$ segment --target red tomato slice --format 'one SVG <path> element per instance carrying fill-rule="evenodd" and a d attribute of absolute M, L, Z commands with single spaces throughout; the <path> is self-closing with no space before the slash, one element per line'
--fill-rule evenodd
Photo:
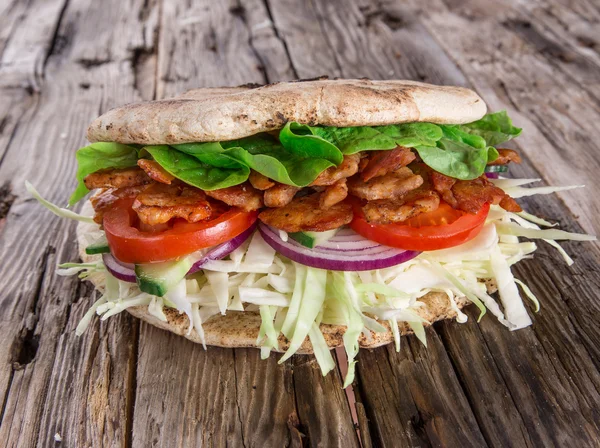
<path fill-rule="evenodd" d="M 143 232 L 134 226 L 137 220 L 137 216 L 131 208 L 131 201 L 120 201 L 104 214 L 103 225 L 111 252 L 118 260 L 128 263 L 147 263 L 171 260 L 194 252 L 200 249 L 220 244 L 233 238 L 249 228 L 257 219 L 258 211 L 246 212 L 236 208 L 231 208 L 212 220 L 195 223 L 190 223 L 184 220 L 177 220 L 169 230 L 154 232 Z"/>
<path fill-rule="evenodd" d="M 419 215 L 401 224 L 373 224 L 366 221 L 362 212 L 359 208 L 355 208 L 354 218 L 350 225 L 352 229 L 362 236 L 382 244 L 407 250 L 428 251 L 447 248 L 459 245 L 473 238 L 481 231 L 489 211 L 490 205 L 486 203 L 476 214 L 471 214 L 458 210 L 453 209 L 450 205 L 442 202 L 437 210 Z"/>

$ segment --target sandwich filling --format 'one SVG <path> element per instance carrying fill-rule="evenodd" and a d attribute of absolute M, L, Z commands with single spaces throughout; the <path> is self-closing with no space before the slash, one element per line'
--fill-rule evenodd
<path fill-rule="evenodd" d="M 262 348 L 264 356 L 279 348 L 281 336 L 290 343 L 282 362 L 298 350 L 308 337 L 325 375 L 334 365 L 319 324 L 344 325 L 344 342 L 350 366 L 346 384 L 352 381 L 359 340 L 377 332 L 392 332 L 399 349 L 399 321 L 407 324 L 423 341 L 427 293 L 445 292 L 451 311 L 461 321 L 467 320 L 457 304 L 473 301 L 483 313 L 488 309 L 509 329 L 523 328 L 531 323 L 516 286 L 538 305 L 533 293 L 510 273 L 510 265 L 530 256 L 537 246 L 518 238 L 541 238 L 558 248 L 568 263 L 572 262 L 554 239 L 590 240 L 594 237 L 545 228 L 553 224 L 524 212 L 514 199 L 536 193 L 550 193 L 564 188 L 521 188 L 535 179 L 518 180 L 503 177 L 510 163 L 522 162 L 515 150 L 496 147 L 521 134 L 503 111 L 462 126 L 421 123 L 344 128 L 311 126 L 290 121 L 281 130 L 231 141 L 139 146 L 110 142 L 94 143 L 77 151 L 79 185 L 69 201 L 72 206 L 92 191 L 93 220 L 46 203 L 31 186 L 30 191 L 55 213 L 87 222 L 83 238 L 92 262 L 64 264 L 59 272 L 93 279 L 103 293 L 77 329 L 82 332 L 96 313 L 106 318 L 134 305 L 147 307 L 149 313 L 165 322 L 164 306 L 188 315 L 190 332 L 195 331 L 204 343 L 202 323 L 211 317 L 231 311 L 260 313 L 262 323 L 256 344 Z M 491 294 L 489 284 L 498 285 L 500 305 Z"/>

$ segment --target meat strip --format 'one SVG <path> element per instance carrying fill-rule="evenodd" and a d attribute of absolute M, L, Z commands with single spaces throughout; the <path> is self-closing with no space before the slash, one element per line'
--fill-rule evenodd
<path fill-rule="evenodd" d="M 361 158 L 359 154 L 345 155 L 342 163 L 338 166 L 328 168 L 324 171 L 314 180 L 310 186 L 327 186 L 332 185 L 339 180 L 350 177 L 358 172 L 358 166 Z"/>
<path fill-rule="evenodd" d="M 209 191 L 205 191 L 206 195 L 213 198 L 221 201 L 231 206 L 238 207 L 246 211 L 259 210 L 263 205 L 262 193 L 247 183 L 242 184 L 222 189 Z"/>
<path fill-rule="evenodd" d="M 406 166 L 415 160 L 416 158 L 415 154 L 408 148 L 400 146 L 392 150 L 373 151 L 370 157 L 368 164 L 365 169 L 361 171 L 361 178 L 366 182 L 375 177 L 382 176 L 399 168 Z"/>
<path fill-rule="evenodd" d="M 431 190 L 420 188 L 410 192 L 402 198 L 394 199 L 369 201 L 363 208 L 365 219 L 369 222 L 380 224 L 387 224 L 401 222 L 414 217 L 422 213 L 433 211 L 439 207 L 440 199 L 437 193 Z"/>
<path fill-rule="evenodd" d="M 137 196 L 132 207 L 142 222 L 149 225 L 155 225 L 167 223 L 174 218 L 181 218 L 191 222 L 196 222 L 204 220 L 210 217 L 212 209 L 211 206 L 202 190 L 187 186 L 181 186 L 169 185 L 158 183 L 153 183 Z"/>
<path fill-rule="evenodd" d="M 455 183 L 456 183 L 456 179 L 450 177 L 440 173 L 433 171 L 430 174 L 430 178 L 433 185 L 434 190 L 440 195 L 443 200 L 454 208 L 458 208 L 458 203 L 451 190 Z"/>
<path fill-rule="evenodd" d="M 511 162 L 514 162 L 518 164 L 522 162 L 521 158 L 516 151 L 510 149 L 502 148 L 501 149 L 497 149 L 499 154 L 498 158 L 492 162 L 491 162 L 486 165 L 505 165 Z"/>
<path fill-rule="evenodd" d="M 275 182 L 270 179 L 257 171 L 251 170 L 249 177 L 249 181 L 252 186 L 258 190 L 266 190 L 274 186 Z"/>
<path fill-rule="evenodd" d="M 521 211 L 520 206 L 501 189 L 497 187 L 487 180 L 484 175 L 476 179 L 467 181 L 463 180 L 458 180 L 452 188 L 452 193 L 456 200 L 458 209 L 471 213 L 477 213 L 483 205 L 487 202 L 494 204 L 503 204 L 511 209 L 511 211 Z"/>
<path fill-rule="evenodd" d="M 325 210 L 320 208 L 320 193 L 314 193 L 312 195 L 294 198 L 292 202 L 283 207 L 266 209 L 259 214 L 259 219 L 266 224 L 281 230 L 288 232 L 311 231 L 324 231 L 334 229 L 349 223 L 353 216 L 351 204 L 344 202 L 338 203 Z"/>
<path fill-rule="evenodd" d="M 102 224 L 104 214 L 116 201 L 127 198 L 134 198 L 148 186 L 143 185 L 141 186 L 128 187 L 117 189 L 115 188 L 103 189 L 91 197 L 90 201 L 95 212 L 94 221 L 99 224 Z"/>
<path fill-rule="evenodd" d="M 297 187 L 279 183 L 264 192 L 264 205 L 267 207 L 282 207 L 290 203 L 293 199 L 295 195 L 301 188 Z"/>
<path fill-rule="evenodd" d="M 176 178 L 169 173 L 160 165 L 156 161 L 147 159 L 139 159 L 137 163 L 140 168 L 142 168 L 151 179 L 157 182 L 165 184 L 170 184 Z"/>
<path fill-rule="evenodd" d="M 348 188 L 350 193 L 355 196 L 370 201 L 384 199 L 389 199 L 401 196 L 416 188 L 420 187 L 423 183 L 423 177 L 412 172 L 410 168 L 406 167 L 402 167 L 396 171 L 372 179 L 366 182 L 356 176 L 348 181 Z"/>
<path fill-rule="evenodd" d="M 129 167 L 131 168 L 101 170 L 90 174 L 84 178 L 84 182 L 87 188 L 90 190 L 101 188 L 119 188 L 132 187 L 147 184 L 151 182 L 150 178 L 140 167 Z"/>
<path fill-rule="evenodd" d="M 342 201 L 347 197 L 348 193 L 348 188 L 346 183 L 346 179 L 340 179 L 334 184 L 325 188 L 320 197 L 320 205 L 319 205 L 321 209 L 327 209 L 338 203 Z"/>

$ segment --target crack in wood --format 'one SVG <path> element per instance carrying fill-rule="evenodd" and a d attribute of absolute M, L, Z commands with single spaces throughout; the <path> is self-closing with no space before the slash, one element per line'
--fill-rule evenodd
<path fill-rule="evenodd" d="M 129 364 L 128 369 L 129 375 L 127 381 L 127 395 L 125 409 L 126 416 L 123 446 L 131 448 L 133 445 L 133 427 L 135 411 L 137 384 L 137 363 L 139 355 L 139 340 L 140 334 L 139 330 L 140 322 L 136 319 L 132 325 L 132 334 L 131 339 L 134 343 L 132 348 L 133 354 L 129 359 Z"/>
<path fill-rule="evenodd" d="M 13 342 L 12 353 L 12 362 L 13 370 L 21 370 L 28 364 L 34 361 L 36 356 L 39 345 L 40 335 L 36 333 L 36 329 L 40 316 L 40 310 L 41 306 L 40 302 L 42 287 L 48 271 L 48 260 L 51 254 L 57 252 L 53 246 L 48 245 L 46 249 L 40 258 L 39 267 L 40 273 L 33 291 L 33 299 L 29 316 L 25 320 L 25 324 L 21 330 L 17 339 Z"/>
<path fill-rule="evenodd" d="M 65 0 L 58 15 L 54 31 L 43 62 L 40 76 L 43 80 L 48 62 L 51 57 L 60 55 L 67 46 L 69 41 L 67 35 L 61 35 L 60 31 L 63 19 L 65 16 L 70 0 Z"/>
<path fill-rule="evenodd" d="M 7 386 L 5 391 L 4 393 L 4 397 L 1 410 L 0 411 L 0 426 L 2 425 L 7 406 L 14 377 L 15 369 L 11 367 L 9 373 L 9 378 L 7 382 Z"/>
<path fill-rule="evenodd" d="M 238 3 L 233 6 L 229 8 L 229 12 L 240 20 L 248 30 L 248 45 L 252 51 L 253 55 L 259 63 L 257 67 L 261 74 L 265 84 L 271 82 L 267 73 L 267 66 L 266 62 L 254 44 L 254 39 L 251 27 L 250 29 L 247 18 L 245 7 L 238 2 Z M 216 53 L 216 45 L 214 50 Z M 216 37 L 215 40 L 216 43 Z"/>
<path fill-rule="evenodd" d="M 299 77 L 297 70 L 293 62 L 289 48 L 287 43 L 284 37 L 275 23 L 271 9 L 270 0 L 263 0 L 264 5 L 269 19 L 273 28 L 274 33 L 276 37 L 281 43 L 283 46 L 286 56 L 288 60 L 295 79 L 298 79 Z"/>
<path fill-rule="evenodd" d="M 4 224 L 11 208 L 17 196 L 12 193 L 12 189 L 10 184 L 7 180 L 0 188 L 0 231 L 1 233 Z M 0 160 L 0 167 L 1 165 L 1 158 Z"/>
<path fill-rule="evenodd" d="M 244 448 L 246 448 L 245 435 L 245 426 L 242 419 L 242 412 L 239 400 L 239 388 L 237 368 L 236 355 L 236 349 L 232 349 L 233 361 L 233 367 L 235 387 L 236 394 L 235 398 L 237 410 L 237 417 L 240 425 L 241 431 L 240 430 L 241 443 Z"/>

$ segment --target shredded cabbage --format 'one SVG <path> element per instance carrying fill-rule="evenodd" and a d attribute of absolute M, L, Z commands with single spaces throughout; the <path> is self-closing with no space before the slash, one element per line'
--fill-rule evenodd
<path fill-rule="evenodd" d="M 42 197 L 29 181 L 25 181 L 25 185 L 27 190 L 38 202 L 49 210 L 56 215 L 60 217 L 88 223 L 94 223 L 93 218 L 88 216 L 84 216 L 76 213 L 68 209 L 59 207 L 51 203 Z"/>
<path fill-rule="evenodd" d="M 467 316 L 457 307 L 457 300 L 467 299 L 480 308 L 480 320 L 487 310 L 512 331 L 532 324 L 518 289 L 539 308 L 539 302 L 529 287 L 512 275 L 509 266 L 533 255 L 537 244 L 520 238 L 542 239 L 557 248 L 568 264 L 573 262 L 555 240 L 592 241 L 595 237 L 554 229 L 556 225 L 526 212 L 511 213 L 492 205 L 485 226 L 476 237 L 465 244 L 448 249 L 426 252 L 405 263 L 385 269 L 357 273 L 327 271 L 308 267 L 291 261 L 275 252 L 258 233 L 225 259 L 209 262 L 204 270 L 182 281 L 162 298 L 143 293 L 133 284 L 119 281 L 106 271 L 99 256 L 96 262 L 61 264 L 57 272 L 61 275 L 78 275 L 84 278 L 93 275 L 102 294 L 84 316 L 76 330 L 76 334 L 82 334 L 95 313 L 105 319 L 132 306 L 147 306 L 150 314 L 165 322 L 164 307 L 171 307 L 188 316 L 190 322 L 188 334 L 195 331 L 204 346 L 206 342 L 202 323 L 214 316 L 228 312 L 258 312 L 262 319 L 257 341 L 263 358 L 273 350 L 281 350 L 278 339 L 281 333 L 289 340 L 289 348 L 279 361 L 284 362 L 309 340 L 324 376 L 336 366 L 320 325 L 343 325 L 346 329 L 342 338 L 348 364 L 344 388 L 353 382 L 360 338 L 372 338 L 372 333 L 388 331 L 384 323 L 391 328 L 396 350 L 400 350 L 400 325 L 408 325 L 419 340 L 426 344 L 424 325 L 430 324 L 422 316 L 422 297 L 432 291 L 444 292 L 459 322 L 466 322 Z M 543 194 L 564 189 L 547 187 L 525 189 L 520 186 L 539 179 L 501 179 L 493 182 L 512 195 Z M 55 213 L 89 222 L 88 218 L 49 204 L 31 187 L 33 195 Z M 500 301 L 488 293 L 485 282 L 492 280 L 497 284 Z"/>

